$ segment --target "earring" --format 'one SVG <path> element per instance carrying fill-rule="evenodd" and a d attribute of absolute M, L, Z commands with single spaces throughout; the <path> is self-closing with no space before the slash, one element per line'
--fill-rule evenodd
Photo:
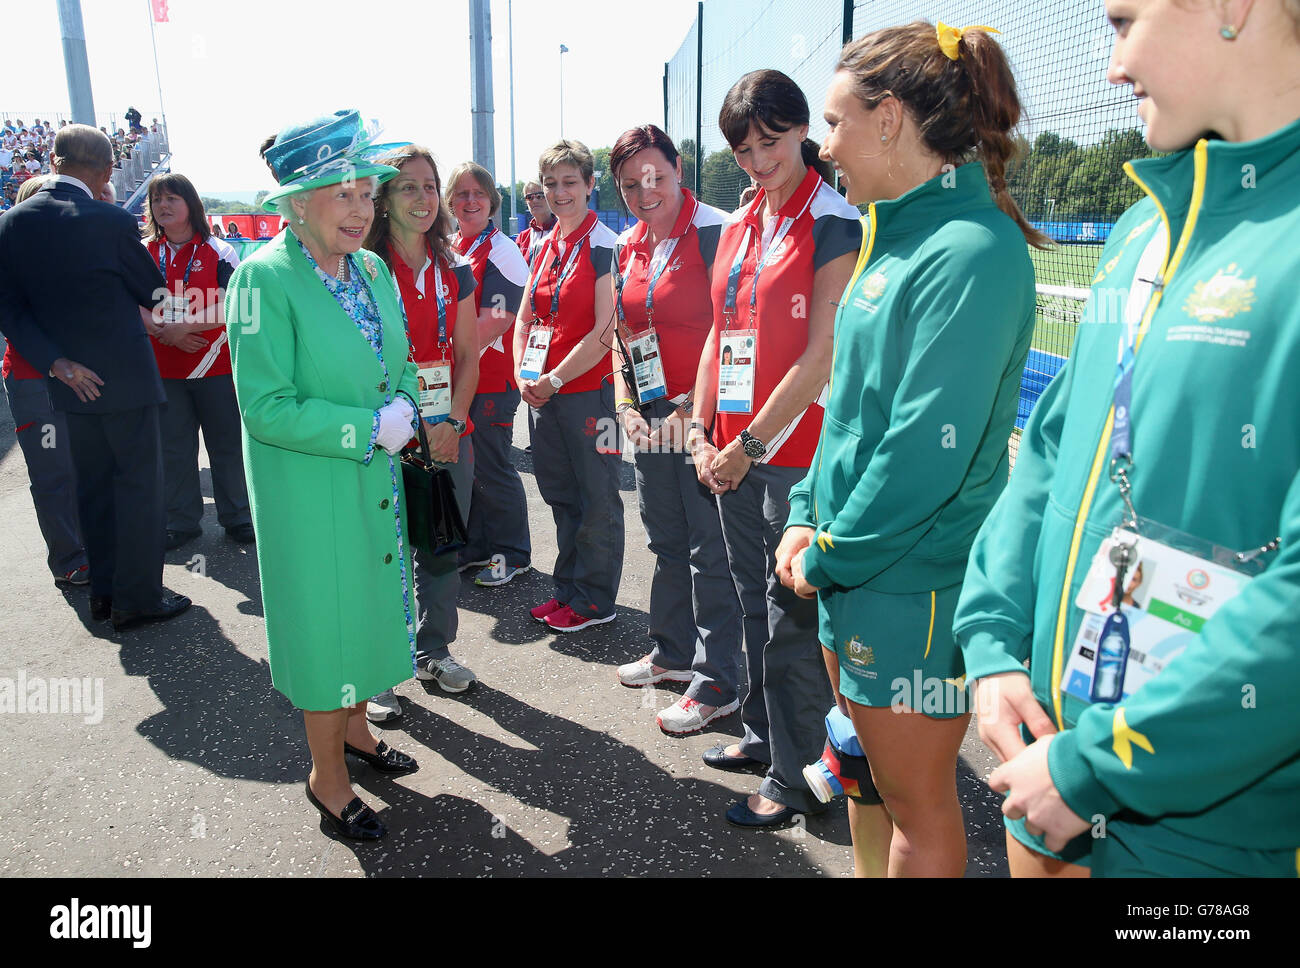
<path fill-rule="evenodd" d="M 879 139 L 883 142 L 887 142 L 889 140 L 888 139 L 887 135 L 881 135 L 881 139 Z"/>
<path fill-rule="evenodd" d="M 299 225 L 305 224 L 305 220 L 303 217 L 299 216 L 297 220 L 298 224 L 301 224 Z"/>
<path fill-rule="evenodd" d="M 1238 27 L 1231 25 L 1223 25 L 1220 30 L 1220 36 L 1227 41 L 1234 41 L 1238 35 Z"/>

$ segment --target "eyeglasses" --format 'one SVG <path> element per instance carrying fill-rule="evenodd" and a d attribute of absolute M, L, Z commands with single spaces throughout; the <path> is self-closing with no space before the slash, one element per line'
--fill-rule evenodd
<path fill-rule="evenodd" d="M 529 202 L 539 200 L 544 198 L 544 193 L 538 192 L 533 193 L 528 193 L 524 195 L 524 199 Z"/>

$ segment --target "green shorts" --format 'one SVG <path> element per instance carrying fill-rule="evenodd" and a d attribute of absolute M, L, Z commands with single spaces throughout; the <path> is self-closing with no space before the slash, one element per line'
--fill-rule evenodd
<path fill-rule="evenodd" d="M 961 583 L 941 589 L 921 593 L 889 594 L 864 588 L 824 590 L 819 593 L 819 638 L 824 648 L 837 654 L 840 668 L 840 693 L 851 702 L 870 707 L 903 706 L 936 718 L 951 718 L 973 711 L 965 685 L 963 657 L 952 635 L 953 618 Z"/>
<path fill-rule="evenodd" d="M 1208 842 L 1171 829 L 1164 823 L 1129 820 L 1113 820 L 1107 824 L 1105 835 L 1093 841 L 1092 866 L 1093 877 L 1297 877 L 1300 873 L 1300 851 L 1293 849 L 1264 850 L 1244 848 Z"/>

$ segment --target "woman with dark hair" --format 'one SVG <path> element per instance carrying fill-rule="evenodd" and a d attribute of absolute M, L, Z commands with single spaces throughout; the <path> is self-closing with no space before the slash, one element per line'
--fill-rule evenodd
<path fill-rule="evenodd" d="M 673 141 L 657 126 L 648 123 L 622 133 L 610 153 L 610 168 L 628 211 L 640 221 L 618 237 L 614 281 L 620 339 L 615 349 L 615 409 L 635 450 L 636 478 L 641 515 L 651 551 L 657 556 L 650 591 L 649 635 L 654 646 L 646 656 L 617 670 L 625 686 L 640 687 L 666 680 L 690 683 L 680 701 L 658 713 L 657 724 L 668 734 L 691 734 L 738 709 L 739 606 L 728 570 L 716 500 L 697 478 L 684 450 L 686 418 L 700 354 L 714 319 L 708 285 L 725 213 L 701 203 L 681 183 L 681 162 Z M 633 386 L 623 376 L 623 346 L 631 352 Z"/>
<path fill-rule="evenodd" d="M 718 496 L 729 564 L 742 609 L 750 688 L 741 708 L 745 732 L 740 743 L 716 747 L 703 756 L 707 764 L 724 770 L 767 765 L 767 775 L 757 794 L 729 809 L 727 820 L 745 827 L 771 827 L 789 823 L 796 814 L 822 810 L 803 778 L 802 767 L 818 759 L 824 740 L 823 719 L 832 701 L 831 688 L 815 643 L 816 607 L 775 581 L 773 557 L 788 515 L 788 489 L 807 473 L 822 422 L 821 398 L 830 368 L 835 306 L 851 274 L 861 237 L 858 212 L 824 180 L 828 172 L 807 135 L 810 117 L 807 102 L 797 84 L 779 71 L 763 70 L 744 75 L 726 94 L 718 122 L 742 170 L 760 186 L 757 195 L 722 231 L 712 273 L 713 324 L 699 362 L 688 442 L 700 481 Z M 726 372 L 720 374 L 719 348 L 724 339 L 736 349 Z"/>
<path fill-rule="evenodd" d="M 471 264 L 476 284 L 474 297 L 477 313 L 479 380 L 470 410 L 474 456 L 474 495 L 467 521 L 468 542 L 458 558 L 461 570 L 476 569 L 475 584 L 498 588 L 531 568 L 531 549 L 526 496 L 521 478 L 510 460 L 514 418 L 521 399 L 514 377 L 514 325 L 529 269 L 516 244 L 493 224 L 502 200 L 489 171 L 469 161 L 454 168 L 449 177 L 444 199 L 459 227 L 451 244 Z"/>
<path fill-rule="evenodd" d="M 1035 319 L 1034 273 L 1025 242 L 1046 245 L 1007 193 L 1004 178 L 1021 109 L 1008 59 L 985 27 L 959 30 L 919 22 L 878 31 L 844 46 L 826 97 L 825 116 L 830 126 L 822 154 L 837 165 L 851 202 L 870 204 L 861 256 L 836 319 L 834 360 L 822 437 L 809 475 L 791 490 L 789 523 L 777 555 L 778 575 L 796 594 L 817 598 L 825 663 L 869 763 L 881 807 L 851 802 L 850 813 L 858 874 L 961 876 L 966 862 L 964 831 L 955 780 L 958 750 L 970 719 L 963 687 L 965 668 L 950 629 L 972 539 L 1008 479 L 1008 445 Z"/>
<path fill-rule="evenodd" d="M 397 168 L 399 173 L 376 194 L 376 215 L 365 244 L 385 260 L 398 284 L 417 372 L 442 390 L 422 392 L 419 407 L 434 462 L 449 471 L 462 518 L 469 517 L 474 466 L 469 410 L 478 381 L 478 343 L 475 323 L 475 282 L 471 267 L 452 245 L 451 218 L 442 201 L 442 187 L 435 162 L 427 147 L 408 145 L 380 155 L 375 162 Z M 435 681 L 444 692 L 463 693 L 477 680 L 475 674 L 452 658 L 449 647 L 457 633 L 459 580 L 454 559 L 445 561 L 413 548 L 417 607 L 416 678 Z M 400 715 L 400 705 L 392 691 L 372 699 L 366 714 L 378 723 Z M 456 323 L 464 323 L 458 340 Z"/>
<path fill-rule="evenodd" d="M 201 535 L 203 508 L 198 461 L 200 427 L 211 464 L 212 485 L 218 520 L 229 537 L 242 544 L 254 541 L 254 535 L 241 450 L 240 423 L 224 314 L 224 290 L 240 260 L 232 247 L 213 235 L 197 190 L 186 176 L 167 172 L 150 181 L 146 209 L 146 246 L 168 282 L 169 294 L 148 324 L 167 400 L 160 414 L 166 512 L 166 548 L 170 551 Z"/>
<path fill-rule="evenodd" d="M 554 572 L 555 595 L 529 613 L 556 632 L 569 633 L 613 621 L 623 561 L 623 507 L 618 487 L 622 448 L 617 426 L 607 429 L 611 399 L 602 395 L 614 319 L 613 288 L 604 277 L 610 272 L 615 236 L 587 206 L 594 187 L 594 159 L 582 142 L 561 139 L 539 157 L 539 177 L 558 222 L 534 260 L 516 328 L 514 354 L 522 400 L 530 406 L 536 483 L 556 522 L 558 551 Z"/>

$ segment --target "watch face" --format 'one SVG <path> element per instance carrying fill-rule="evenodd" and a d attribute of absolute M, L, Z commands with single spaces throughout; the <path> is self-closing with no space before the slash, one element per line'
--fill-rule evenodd
<path fill-rule="evenodd" d="M 761 457 L 765 454 L 766 448 L 761 442 L 751 437 L 743 443 L 743 449 L 746 455 L 752 458 L 756 458 Z"/>

